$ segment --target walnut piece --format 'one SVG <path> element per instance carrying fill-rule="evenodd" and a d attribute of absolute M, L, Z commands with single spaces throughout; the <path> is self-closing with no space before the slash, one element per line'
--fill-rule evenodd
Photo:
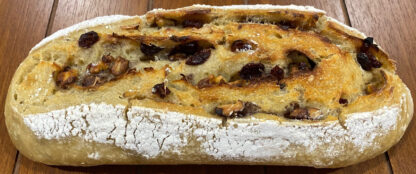
<path fill-rule="evenodd" d="M 260 107 L 250 102 L 246 102 L 238 101 L 238 102 L 231 104 L 226 104 L 218 106 L 214 110 L 217 115 L 225 117 L 241 117 L 245 116 L 249 114 L 253 114 L 259 111 L 260 109 Z"/>
<path fill-rule="evenodd" d="M 76 70 L 72 69 L 69 67 L 64 67 L 62 71 L 58 72 L 55 79 L 56 85 L 63 89 L 67 89 L 69 85 L 73 83 L 77 80 L 77 76 L 78 74 Z"/>
<path fill-rule="evenodd" d="M 128 70 L 129 66 L 129 61 L 121 57 L 118 57 L 114 62 L 114 63 L 111 68 L 111 73 L 116 76 L 118 76 L 124 73 Z"/>

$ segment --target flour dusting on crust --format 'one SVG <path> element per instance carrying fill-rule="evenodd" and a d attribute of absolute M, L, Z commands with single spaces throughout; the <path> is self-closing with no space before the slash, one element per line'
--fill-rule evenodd
<path fill-rule="evenodd" d="M 46 113 L 27 115 L 24 119 L 25 124 L 40 138 L 49 139 L 60 139 L 75 136 L 81 137 L 88 142 L 93 142 L 113 144 L 124 149 L 132 150 L 147 158 L 154 158 L 167 152 L 181 154 L 183 148 L 190 144 L 188 137 L 195 137 L 204 153 L 210 155 L 216 159 L 229 160 L 237 159 L 250 162 L 264 161 L 277 158 L 292 159 L 298 152 L 291 148 L 296 147 L 304 150 L 306 154 L 318 151 L 322 152 L 322 159 L 315 160 L 313 165 L 325 165 L 322 160 L 335 159 L 339 153 L 346 153 L 344 145 L 350 143 L 361 151 L 371 148 L 379 148 L 372 143 L 377 137 L 385 135 L 396 126 L 397 118 L 400 114 L 401 108 L 397 106 L 386 107 L 370 112 L 355 113 L 348 115 L 345 123 L 346 129 L 341 126 L 338 121 L 314 124 L 299 124 L 295 122 L 279 122 L 271 120 L 260 120 L 253 117 L 249 120 L 228 120 L 228 126 L 220 127 L 222 120 L 215 118 L 209 118 L 180 113 L 134 106 L 129 109 L 125 117 L 123 105 L 95 104 L 84 104 Z M 89 158 L 101 158 L 95 154 L 89 154 Z M 319 148 L 326 143 L 326 149 Z"/>

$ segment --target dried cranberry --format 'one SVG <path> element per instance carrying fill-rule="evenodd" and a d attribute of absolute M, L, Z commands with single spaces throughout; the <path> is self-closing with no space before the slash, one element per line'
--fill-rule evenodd
<path fill-rule="evenodd" d="M 183 53 L 187 55 L 191 55 L 197 52 L 200 48 L 197 41 L 192 41 L 194 42 L 190 42 L 182 44 L 181 44 L 173 48 L 169 55 L 173 55 L 179 53 Z"/>
<path fill-rule="evenodd" d="M 140 49 L 143 53 L 144 54 L 148 56 L 152 56 L 161 51 L 162 49 L 163 51 L 163 48 L 155 46 L 156 45 L 151 44 L 147 45 L 148 44 L 141 43 L 140 45 Z"/>
<path fill-rule="evenodd" d="M 246 80 L 249 80 L 255 78 L 261 77 L 263 72 L 264 72 L 265 67 L 264 66 L 262 63 L 248 63 L 241 69 L 239 73 L 240 77 Z"/>
<path fill-rule="evenodd" d="M 169 89 L 170 88 L 165 87 L 164 83 L 162 83 L 154 85 L 153 89 L 152 87 L 152 92 L 153 94 L 157 94 L 160 98 L 164 98 L 171 93 Z"/>
<path fill-rule="evenodd" d="M 254 48 L 254 44 L 246 40 L 236 40 L 232 43 L 231 47 L 231 51 L 236 52 L 240 52 L 249 50 L 253 50 Z"/>
<path fill-rule="evenodd" d="M 197 20 L 191 20 L 188 19 L 184 20 L 182 24 L 184 28 L 185 27 L 186 29 L 186 27 L 201 28 L 204 24 L 204 22 Z"/>
<path fill-rule="evenodd" d="M 275 77 L 278 81 L 282 80 L 284 77 L 284 70 L 277 65 L 275 67 L 271 69 L 271 75 Z"/>
<path fill-rule="evenodd" d="M 363 52 L 357 54 L 357 60 L 358 62 L 364 70 L 369 71 L 372 69 L 372 64 L 366 53 L 361 53 Z"/>
<path fill-rule="evenodd" d="M 340 104 L 348 104 L 348 100 L 343 98 L 340 98 L 339 101 Z"/>
<path fill-rule="evenodd" d="M 382 63 L 376 59 L 377 58 L 373 55 L 371 53 L 369 49 L 374 45 L 373 43 L 373 39 L 372 37 L 368 37 L 362 41 L 364 42 L 363 43 L 360 49 L 360 51 L 361 52 L 357 53 L 357 60 L 358 62 L 364 70 L 369 71 L 373 68 L 380 68 L 382 65 Z"/>
<path fill-rule="evenodd" d="M 371 66 L 374 68 L 380 68 L 382 65 L 382 63 L 378 61 L 375 57 L 376 56 L 370 55 L 369 59 L 371 63 Z"/>
<path fill-rule="evenodd" d="M 368 37 L 364 39 L 363 42 L 363 46 L 361 47 L 361 51 L 367 51 L 373 44 L 374 39 L 372 37 Z"/>
<path fill-rule="evenodd" d="M 81 35 L 78 41 L 78 45 L 81 47 L 85 48 L 89 48 L 99 40 L 99 38 L 98 34 L 94 31 L 90 31 L 90 32 L 85 33 Z"/>
<path fill-rule="evenodd" d="M 202 64 L 207 61 L 211 54 L 211 50 L 209 49 L 203 49 L 190 56 L 188 58 L 185 63 L 188 65 L 198 65 Z"/>
<path fill-rule="evenodd" d="M 373 38 L 372 37 L 368 37 L 364 39 L 364 43 L 371 44 L 373 44 Z"/>
<path fill-rule="evenodd" d="M 191 42 L 179 45 L 180 51 L 181 52 L 182 52 L 188 55 L 191 55 L 198 51 L 200 49 L 199 45 L 197 41 L 192 41 L 194 42 Z"/>

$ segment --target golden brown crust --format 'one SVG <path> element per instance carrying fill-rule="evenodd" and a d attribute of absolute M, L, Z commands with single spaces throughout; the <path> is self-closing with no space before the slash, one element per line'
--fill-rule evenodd
<path fill-rule="evenodd" d="M 364 46 L 363 35 L 333 21 L 321 12 L 291 9 L 227 9 L 203 7 L 191 7 L 172 11 L 157 11 L 148 13 L 144 18 L 136 17 L 112 23 L 107 26 L 99 25 L 87 28 L 97 32 L 101 39 L 90 48 L 86 49 L 78 47 L 78 38 L 86 30 L 77 30 L 63 37 L 55 39 L 30 53 L 27 59 L 21 64 L 12 80 L 5 107 L 6 123 L 13 142 L 23 154 L 33 160 L 55 165 L 142 164 L 204 163 L 209 164 L 225 163 L 229 164 L 304 165 L 319 167 L 338 167 L 353 164 L 373 157 L 385 151 L 397 142 L 403 134 L 412 117 L 413 111 L 413 103 L 409 90 L 395 73 L 395 64 L 378 46 L 370 45 L 366 54 L 374 56 L 383 66 L 366 71 L 362 68 L 356 58 Z M 357 113 L 378 111 L 385 107 L 400 108 L 401 112 L 397 116 L 394 128 L 374 138 L 372 142 L 378 148 L 367 148 L 363 151 L 346 141 L 342 153 L 349 151 L 358 153 L 340 154 L 334 159 L 326 161 L 316 153 L 332 145 L 325 144 L 314 153 L 306 151 L 299 146 L 293 145 L 292 151 L 299 150 L 299 156 L 283 160 L 276 159 L 244 161 L 243 160 L 215 158 L 204 152 L 194 153 L 200 143 L 194 136 L 188 139 L 195 144 L 185 147 L 195 154 L 184 153 L 179 156 L 173 153 L 155 158 L 148 158 L 115 145 L 87 142 L 78 137 L 69 137 L 59 140 L 39 138 L 25 123 L 24 119 L 37 114 L 55 111 L 78 105 L 103 102 L 110 105 L 139 106 L 183 113 L 213 120 L 222 120 L 220 116 L 216 115 L 215 108 L 222 105 L 232 105 L 239 102 L 251 102 L 261 109 L 248 117 L 279 123 L 307 126 L 311 124 L 324 128 L 333 123 L 345 127 L 349 120 L 357 119 L 348 117 Z M 83 86 L 82 79 L 91 73 L 87 69 L 88 64 L 99 64 L 102 55 L 122 56 L 129 61 L 129 70 L 123 69 L 114 73 L 110 67 L 107 73 L 113 79 L 92 87 Z M 168 57 L 179 44 L 193 43 L 194 40 L 201 48 L 210 50 L 209 58 L 196 66 L 187 64 L 185 60 L 170 61 Z M 294 120 L 284 116 L 287 111 L 289 116 L 297 115 L 289 108 L 294 102 L 298 107 L 318 110 L 323 115 L 303 120 Z M 56 85 L 57 77 L 53 75 L 61 71 L 66 66 L 70 66 L 77 73 L 78 81 L 65 84 L 66 90 Z M 260 63 L 265 66 L 261 72 L 261 78 L 247 80 L 242 72 L 245 66 L 251 63 Z M 152 55 L 155 61 L 145 60 L 139 44 L 154 45 L 164 49 Z M 246 51 L 230 51 L 234 41 L 246 39 L 253 43 Z M 301 52 L 311 63 L 306 71 L 297 62 L 305 57 L 290 58 L 293 51 Z M 276 65 L 284 69 L 284 79 L 271 78 L 271 69 Z M 166 98 L 157 93 L 154 85 L 163 83 L 169 89 L 169 93 L 163 91 Z M 88 154 L 98 152 L 104 157 L 99 160 L 89 159 Z M 340 98 L 348 100 L 348 104 L 339 103 Z M 71 156 L 60 153 L 64 151 L 73 152 Z M 209 80 L 203 85 L 197 84 L 205 79 Z M 107 65 L 116 67 L 113 61 Z M 264 121 L 255 120 L 259 124 Z"/>

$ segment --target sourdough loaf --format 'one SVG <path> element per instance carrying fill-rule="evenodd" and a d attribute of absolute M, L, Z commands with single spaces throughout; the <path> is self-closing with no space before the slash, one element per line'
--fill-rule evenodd
<path fill-rule="evenodd" d="M 92 19 L 59 31 L 46 38 L 33 48 L 17 70 L 10 85 L 5 108 L 6 123 L 11 139 L 20 152 L 32 160 L 52 165 L 87 166 L 109 164 L 239 164 L 292 165 L 322 167 L 341 167 L 364 161 L 382 153 L 399 141 L 413 116 L 413 103 L 409 90 L 396 73 L 395 65 L 382 49 L 374 43 L 372 38 L 338 22 L 313 7 L 260 5 L 219 7 L 202 5 L 171 10 L 156 9 L 142 16 L 109 16 Z"/>

